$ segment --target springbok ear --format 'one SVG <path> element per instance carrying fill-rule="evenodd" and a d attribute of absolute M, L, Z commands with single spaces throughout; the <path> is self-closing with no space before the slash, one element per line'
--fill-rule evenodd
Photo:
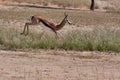
<path fill-rule="evenodd" d="M 68 15 L 65 11 L 64 14 L 66 18 Z"/>

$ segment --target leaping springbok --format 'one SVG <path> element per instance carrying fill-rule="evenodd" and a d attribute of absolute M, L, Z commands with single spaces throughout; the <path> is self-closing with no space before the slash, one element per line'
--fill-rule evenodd
<path fill-rule="evenodd" d="M 68 20 L 67 16 L 68 18 L 68 14 L 65 13 L 65 17 L 64 18 L 61 22 L 60 24 L 56 25 L 48 20 L 40 16 L 36 15 L 32 16 L 31 18 L 31 22 L 25 23 L 24 29 L 22 33 L 21 34 L 21 35 L 25 34 L 23 35 L 28 35 L 29 31 L 29 25 L 36 25 L 41 24 L 39 25 L 44 26 L 50 28 L 56 35 L 58 38 L 57 31 L 61 29 L 65 26 L 66 22 L 70 24 L 72 23 Z M 27 27 L 27 33 L 25 32 L 26 30 Z"/>

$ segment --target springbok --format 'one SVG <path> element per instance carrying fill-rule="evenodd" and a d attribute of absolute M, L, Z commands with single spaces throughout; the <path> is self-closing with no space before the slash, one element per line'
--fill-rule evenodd
<path fill-rule="evenodd" d="M 28 35 L 29 31 L 29 25 L 36 25 L 40 24 L 41 26 L 50 28 L 56 35 L 58 38 L 57 31 L 61 29 L 66 25 L 64 24 L 69 23 L 71 26 L 71 23 L 68 19 L 68 14 L 64 13 L 66 14 L 64 14 L 65 16 L 61 22 L 60 24 L 56 25 L 48 20 L 44 18 L 41 16 L 35 15 L 31 17 L 31 22 L 25 23 L 24 29 L 22 33 L 20 34 L 23 35 L 21 34 Z M 27 27 L 27 33 L 25 32 L 26 30 Z"/>

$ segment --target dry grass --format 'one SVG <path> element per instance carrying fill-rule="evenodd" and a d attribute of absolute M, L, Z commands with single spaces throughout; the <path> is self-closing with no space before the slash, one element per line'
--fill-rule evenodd
<path fill-rule="evenodd" d="M 68 10 L 63 10 L 47 9 L 48 8 L 44 9 L 40 8 L 40 9 L 31 8 L 27 8 L 11 7 L 9 10 L 9 8 L 5 10 L 0 10 L 1 15 L 0 18 L 3 19 L 9 20 L 10 19 L 19 21 L 24 20 L 30 19 L 30 16 L 35 15 L 39 15 L 43 16 L 48 19 L 56 23 L 60 22 L 60 21 L 63 17 L 64 16 L 64 12 L 67 12 L 69 14 L 69 18 L 73 23 L 74 24 L 80 26 L 86 26 L 90 25 L 88 26 L 97 25 L 95 26 L 102 25 L 107 27 L 112 26 L 116 26 L 118 27 L 120 25 L 119 20 L 119 15 L 120 17 L 119 13 L 120 13 L 119 11 L 111 11 L 103 12 L 95 11 L 97 12 L 86 11 Z"/>
<path fill-rule="evenodd" d="M 21 4 L 22 3 L 36 4 L 40 5 L 38 4 L 45 6 L 52 6 L 53 5 L 59 7 L 66 8 L 70 7 L 73 8 L 88 9 L 89 9 L 91 1 L 92 0 L 74 0 L 76 1 L 70 0 L 0 0 L 1 1 L 10 3 L 8 2 L 16 2 Z M 120 7 L 118 5 L 120 4 L 119 1 L 120 0 L 96 0 L 95 3 L 95 8 L 98 9 L 112 10 L 116 9 L 114 10 L 119 9 L 120 9 Z"/>
<path fill-rule="evenodd" d="M 59 0 L 10 0 L 12 1 L 8 0 L 3 0 L 5 1 L 16 2 L 23 3 L 23 2 L 35 4 L 40 4 L 46 6 L 48 6 L 50 4 L 54 5 L 58 5 L 60 7 L 65 7 L 63 8 L 68 7 L 75 7 L 73 8 L 79 7 L 83 7 L 79 5 L 82 4 L 82 2 L 86 4 L 85 5 L 87 4 L 89 6 L 90 5 L 90 1 L 84 0 L 86 1 L 82 0 L 74 0 L 76 1 L 70 0 L 61 0 L 63 1 Z M 87 2 L 89 3 L 86 3 Z"/>
<path fill-rule="evenodd" d="M 55 80 L 70 80 L 72 79 L 77 80 L 81 79 L 82 80 L 102 80 L 106 79 L 111 80 L 119 80 L 120 78 L 119 74 L 120 72 L 120 67 L 119 61 L 120 63 L 120 56 L 116 52 L 116 56 L 109 53 L 109 51 L 111 51 L 120 52 L 120 27 L 119 29 L 120 23 L 119 24 L 120 18 L 120 16 L 119 11 L 111 12 L 100 12 L 82 11 L 60 10 L 53 9 L 31 8 L 26 7 L 8 6 L 0 6 L 0 14 L 1 12 L 0 19 L 0 49 L 4 49 L 13 50 L 21 49 L 23 51 L 24 49 L 28 49 L 28 51 L 31 49 L 35 49 L 33 53 L 32 52 L 27 52 L 5 51 L 0 51 L 0 80 Z M 41 38 L 40 39 L 40 34 L 41 30 L 40 26 L 34 27 L 30 26 L 30 34 L 27 36 L 21 36 L 20 33 L 23 29 L 24 23 L 29 20 L 29 16 L 36 14 L 41 15 L 50 20 L 56 23 L 60 22 L 64 15 L 62 14 L 66 11 L 69 15 L 69 19 L 75 24 L 71 26 L 67 25 L 60 31 L 64 37 L 64 39 L 58 40 L 57 40 L 53 37 L 55 36 L 53 33 L 46 31 L 46 34 Z M 96 50 L 103 51 L 108 51 L 108 53 L 100 52 L 88 52 L 66 51 L 55 51 L 55 49 L 74 50 L 81 50 L 98 51 Z M 44 51 L 40 50 L 40 52 L 36 52 L 36 49 L 42 49 L 40 48 L 47 49 L 54 49 L 54 51 Z"/>
<path fill-rule="evenodd" d="M 83 11 L 79 11 L 64 10 L 46 9 L 39 8 L 39 9 L 34 8 L 18 7 L 10 6 L 3 9 L 1 9 L 0 14 L 1 12 L 1 17 L 0 15 L 1 21 L 1 25 L 0 23 L 1 28 L 0 40 L 1 48 L 4 49 L 24 49 L 28 48 L 37 49 L 43 48 L 44 49 L 57 49 L 76 50 L 89 50 L 94 51 L 92 50 L 107 51 L 115 51 L 119 52 L 120 51 L 120 47 L 119 41 L 120 43 L 119 30 L 120 30 L 119 27 L 120 26 L 119 19 L 120 21 L 119 16 L 120 18 L 119 12 L 99 12 Z M 65 11 L 69 14 L 69 18 L 73 24 L 76 24 L 72 26 L 65 25 L 67 26 L 62 30 L 60 31 L 65 38 L 61 40 L 60 41 L 55 39 L 53 34 L 52 32 L 53 37 L 52 39 L 48 32 L 41 38 L 40 39 L 40 34 L 41 30 L 37 30 L 37 26 L 36 28 L 30 27 L 30 33 L 29 35 L 25 37 L 20 35 L 20 32 L 22 32 L 24 24 L 29 18 L 29 16 L 36 14 L 43 16 L 48 19 L 56 23 L 57 24 L 63 19 L 64 13 Z M 65 30 L 68 30 L 67 33 Z"/>

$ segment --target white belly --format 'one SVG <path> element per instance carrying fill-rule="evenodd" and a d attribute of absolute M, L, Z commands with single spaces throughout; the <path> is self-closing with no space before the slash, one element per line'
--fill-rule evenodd
<path fill-rule="evenodd" d="M 41 22 L 40 21 L 40 25 L 43 29 L 50 30 L 52 30 L 50 28 L 45 25 Z"/>
<path fill-rule="evenodd" d="M 40 26 L 44 28 L 48 27 L 46 26 L 41 22 L 40 21 Z"/>

